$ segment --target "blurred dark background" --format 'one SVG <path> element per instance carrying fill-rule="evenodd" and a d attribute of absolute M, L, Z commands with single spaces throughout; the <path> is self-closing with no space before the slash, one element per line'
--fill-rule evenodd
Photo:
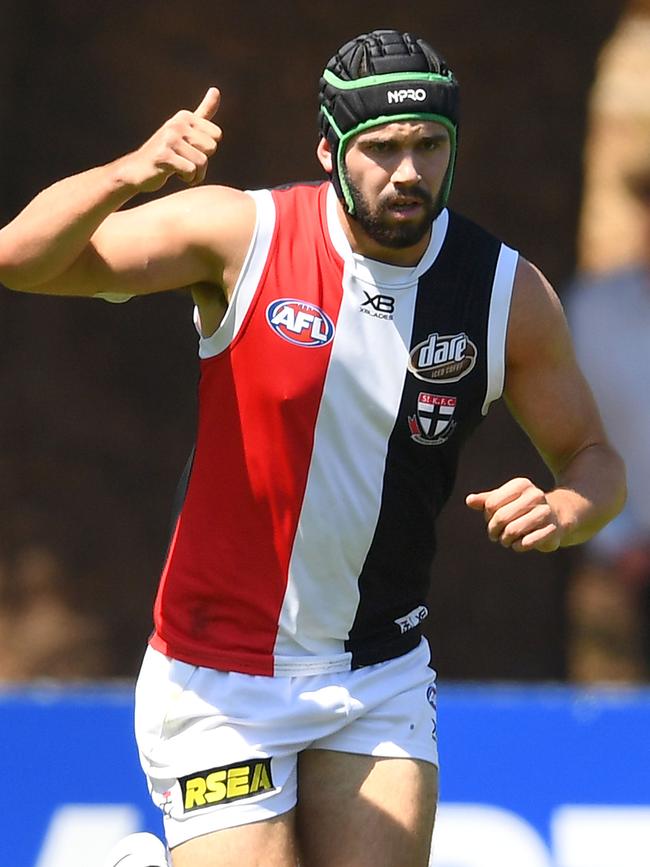
<path fill-rule="evenodd" d="M 0 218 L 6 223 L 42 186 L 135 148 L 177 109 L 197 105 L 209 84 L 219 84 L 223 94 L 219 120 L 225 131 L 224 143 L 211 165 L 208 180 L 247 188 L 321 176 L 315 159 L 317 82 L 322 66 L 341 42 L 370 28 L 393 27 L 422 34 L 447 57 L 462 85 L 461 147 L 451 206 L 478 221 L 537 263 L 560 290 L 574 271 L 588 93 L 599 51 L 625 6 L 621 0 L 493 0 L 489 3 L 461 0 L 338 3 L 186 2 L 84 3 L 74 0 L 2 0 L 0 70 Z M 178 293 L 125 304 L 22 296 L 0 291 L 0 598 L 7 624 L 22 624 L 18 651 L 5 648 L 4 676 L 131 676 L 136 670 L 151 623 L 150 609 L 165 551 L 174 487 L 193 441 L 197 370 L 190 300 Z M 440 552 L 434 568 L 428 631 L 437 669 L 443 678 L 562 679 L 565 675 L 565 586 L 574 553 L 517 556 L 487 543 L 481 518 L 463 506 L 464 493 L 495 486 L 513 475 L 529 475 L 547 485 L 549 477 L 535 452 L 500 405 L 493 410 L 466 452 L 454 497 L 440 525 Z M 50 629 L 65 645 L 58 656 L 44 643 L 40 668 L 25 661 Z"/>

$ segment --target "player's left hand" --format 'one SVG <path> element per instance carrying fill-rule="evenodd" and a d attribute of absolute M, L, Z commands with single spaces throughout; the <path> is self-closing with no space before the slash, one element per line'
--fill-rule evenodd
<path fill-rule="evenodd" d="M 472 509 L 483 512 L 490 540 L 518 552 L 534 550 L 547 553 L 557 550 L 561 543 L 562 533 L 557 514 L 549 501 L 547 494 L 527 478 L 515 478 L 498 488 L 489 491 L 469 494 L 466 498 L 466 504 Z"/>

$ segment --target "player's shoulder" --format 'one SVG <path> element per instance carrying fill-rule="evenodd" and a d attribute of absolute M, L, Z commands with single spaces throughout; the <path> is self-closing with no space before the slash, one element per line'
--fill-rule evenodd
<path fill-rule="evenodd" d="M 508 242 L 466 215 L 450 209 L 450 232 L 461 237 L 475 249 L 484 249 L 495 261 L 504 247 L 512 250 L 516 258 L 510 305 L 508 325 L 508 344 L 510 356 L 527 356 L 530 348 L 548 338 L 550 330 L 564 329 L 565 321 L 562 305 L 554 289 L 542 270 L 526 258 Z"/>
<path fill-rule="evenodd" d="M 249 236 L 256 222 L 256 202 L 246 191 L 232 187 L 220 185 L 204 185 L 178 192 L 179 215 L 190 222 L 205 233 L 231 237 L 242 234 Z"/>
<path fill-rule="evenodd" d="M 257 210 L 255 200 L 244 191 L 233 187 L 218 185 L 203 185 L 178 191 L 158 200 L 164 211 L 164 219 L 171 228 L 170 237 L 176 240 L 181 239 L 196 250 L 215 257 L 221 262 L 238 261 L 245 252 L 254 233 L 257 217 Z"/>
<path fill-rule="evenodd" d="M 509 246 L 504 240 L 472 218 L 453 209 L 447 209 L 449 221 L 447 233 L 447 241 L 454 241 L 466 245 L 470 245 L 477 249 L 482 247 L 493 251 L 492 255 L 497 255 L 502 245 Z"/>
<path fill-rule="evenodd" d="M 237 211 L 254 209 L 254 202 L 249 194 L 245 190 L 223 185 L 202 185 L 182 192 L 177 195 L 185 194 L 197 208 L 216 209 L 222 209 L 227 210 L 233 207 Z"/>
<path fill-rule="evenodd" d="M 535 315 L 549 306 L 560 311 L 562 307 L 556 292 L 548 279 L 539 267 L 521 255 L 519 255 L 514 279 L 513 300 L 531 315 Z"/>
<path fill-rule="evenodd" d="M 295 195 L 308 196 L 317 196 L 322 189 L 328 186 L 328 182 L 320 180 L 307 180 L 305 181 L 293 181 L 287 182 L 277 185 L 272 188 L 272 192 L 281 193 L 290 193 Z"/>
<path fill-rule="evenodd" d="M 183 214 L 189 219 L 195 217 L 217 219 L 221 215 L 235 219 L 239 216 L 255 210 L 255 204 L 251 196 L 241 189 L 222 185 L 201 185 L 181 190 L 165 197 L 160 200 L 169 210 L 171 214 Z"/>
<path fill-rule="evenodd" d="M 328 181 L 292 181 L 272 187 L 270 192 L 279 211 L 284 214 L 294 212 L 303 214 L 303 218 L 311 212 L 316 212 L 325 206 L 329 185 Z"/>
<path fill-rule="evenodd" d="M 514 280 L 508 328 L 508 362 L 538 360 L 546 356 L 555 356 L 565 352 L 569 333 L 562 305 L 558 296 L 548 279 L 538 267 L 520 255 L 518 259 Z"/>
<path fill-rule="evenodd" d="M 272 199 L 277 222 L 283 232 L 295 235 L 309 236 L 318 231 L 318 226 L 327 220 L 328 202 L 328 195 L 331 185 L 326 181 L 299 181 L 287 183 L 271 188 L 268 192 Z"/>
<path fill-rule="evenodd" d="M 472 217 L 453 208 L 447 208 L 450 225 L 456 226 L 459 230 L 477 234 L 486 235 L 495 238 L 495 234 Z"/>

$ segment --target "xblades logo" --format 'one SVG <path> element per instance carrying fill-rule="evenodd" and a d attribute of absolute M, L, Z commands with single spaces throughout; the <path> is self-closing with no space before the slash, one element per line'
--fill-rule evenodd
<path fill-rule="evenodd" d="M 389 296 L 379 294 L 372 296 L 364 290 L 364 294 L 366 299 L 359 308 L 361 312 L 378 318 L 387 319 L 392 319 L 395 305 L 395 299 Z"/>

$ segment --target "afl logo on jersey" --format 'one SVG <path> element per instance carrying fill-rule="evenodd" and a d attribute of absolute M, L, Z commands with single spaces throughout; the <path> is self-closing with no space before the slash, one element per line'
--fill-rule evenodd
<path fill-rule="evenodd" d="M 477 361 L 477 347 L 464 332 L 456 335 L 440 335 L 436 332 L 429 334 L 426 340 L 416 345 L 411 351 L 408 364 L 409 370 L 418 378 L 425 381 L 443 383 L 452 383 L 457 382 L 471 372 Z"/>
<path fill-rule="evenodd" d="M 288 298 L 274 300 L 268 307 L 266 313 L 267 321 L 273 331 L 285 340 L 296 345 L 306 347 L 319 347 L 328 344 L 334 338 L 335 328 L 333 322 L 321 308 L 304 301 Z"/>

